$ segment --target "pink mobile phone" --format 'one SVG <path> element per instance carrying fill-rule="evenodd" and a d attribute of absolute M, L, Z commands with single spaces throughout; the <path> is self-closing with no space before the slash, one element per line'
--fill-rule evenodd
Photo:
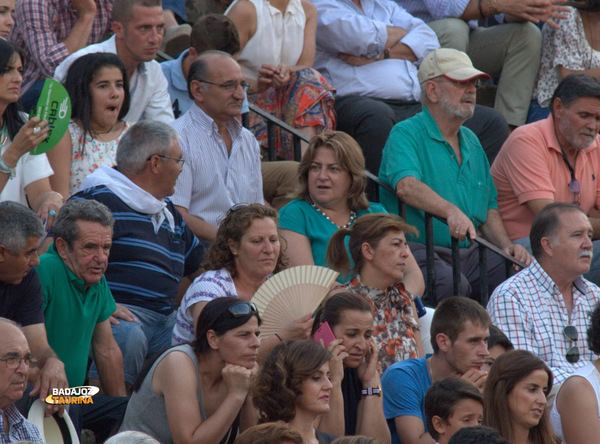
<path fill-rule="evenodd" d="M 314 338 L 315 342 L 320 343 L 321 338 L 322 339 L 326 348 L 328 347 L 329 343 L 336 339 L 327 321 L 321 325 L 315 333 Z"/>

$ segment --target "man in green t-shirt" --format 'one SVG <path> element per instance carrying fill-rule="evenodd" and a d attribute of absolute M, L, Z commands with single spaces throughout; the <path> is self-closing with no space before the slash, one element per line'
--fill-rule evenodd
<path fill-rule="evenodd" d="M 398 197 L 407 204 L 407 222 L 416 226 L 420 233 L 419 244 L 411 245 L 413 254 L 423 271 L 426 267 L 424 211 L 446 219 L 447 225 L 434 220 L 436 299 L 427 302 L 434 303 L 453 295 L 450 245 L 452 236 L 460 240 L 462 281 L 460 294 L 478 300 L 480 296 L 478 251 L 475 244 L 470 245 L 478 229 L 483 236 L 519 261 L 529 264 L 531 257 L 523 247 L 512 243 L 497 210 L 496 191 L 490 173 L 487 158 L 476 135 L 462 124 L 473 115 L 476 99 L 476 90 L 483 79 L 489 79 L 489 75 L 474 68 L 468 56 L 464 52 L 442 47 L 428 54 L 418 69 L 418 79 L 421 85 L 422 112 L 397 124 L 390 134 L 385 147 L 379 177 L 396 189 L 396 195 L 387 191 L 382 192 L 382 202 L 390 212 L 398 212 Z M 506 278 L 502 257 L 491 253 L 488 257 L 488 279 L 490 292 Z"/>
<path fill-rule="evenodd" d="M 74 200 L 66 203 L 60 210 L 54 228 L 54 243 L 40 259 L 40 263 L 36 268 L 41 281 L 44 303 L 43 307 L 49 343 L 63 362 L 70 387 L 83 386 L 86 376 L 90 345 L 98 367 L 101 384 L 106 394 L 112 396 L 126 396 L 123 372 L 123 358 L 119 347 L 113 337 L 109 319 L 115 310 L 116 305 L 104 277 L 112 241 L 114 219 L 110 211 L 105 205 L 93 200 Z"/>

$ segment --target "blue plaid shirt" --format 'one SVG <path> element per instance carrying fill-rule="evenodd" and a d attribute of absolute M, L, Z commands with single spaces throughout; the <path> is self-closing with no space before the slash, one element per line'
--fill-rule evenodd
<path fill-rule="evenodd" d="M 23 417 L 14 404 L 4 410 L 0 409 L 0 444 L 22 441 L 44 442 L 37 427 L 32 423 Z M 9 428 L 8 434 L 5 432 L 4 415 L 8 418 Z"/>

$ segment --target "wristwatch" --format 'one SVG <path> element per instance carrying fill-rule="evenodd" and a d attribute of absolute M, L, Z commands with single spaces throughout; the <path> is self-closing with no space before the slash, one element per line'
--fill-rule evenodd
<path fill-rule="evenodd" d="M 361 394 L 363 396 L 371 396 L 375 395 L 381 397 L 382 392 L 381 390 L 381 386 L 379 385 L 375 387 L 367 387 L 362 389 Z"/>

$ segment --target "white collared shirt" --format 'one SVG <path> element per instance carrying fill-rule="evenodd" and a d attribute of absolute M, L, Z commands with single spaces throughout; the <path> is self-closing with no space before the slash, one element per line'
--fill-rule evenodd
<path fill-rule="evenodd" d="M 171 124 L 178 131 L 181 150 L 186 161 L 176 183 L 175 192 L 171 199 L 174 204 L 188 209 L 188 213 L 199 218 L 216 227 L 224 213 L 232 206 L 238 203 L 264 203 L 263 193 L 259 144 L 251 132 L 242 126 L 237 119 L 233 118 L 226 125 L 232 140 L 231 152 L 229 155 L 225 143 L 219 134 L 216 123 L 194 103 L 187 113 Z"/>
<path fill-rule="evenodd" d="M 131 101 L 128 113 L 124 116 L 123 120 L 134 122 L 144 119 L 161 121 L 170 124 L 174 119 L 172 108 L 168 91 L 168 84 L 159 63 L 153 60 L 146 62 L 142 62 L 134 71 L 129 81 Z M 117 54 L 115 35 L 103 42 L 85 47 L 72 54 L 59 64 L 55 70 L 54 79 L 63 83 L 67 76 L 68 70 L 73 62 L 81 56 L 92 53 L 105 52 Z"/>

